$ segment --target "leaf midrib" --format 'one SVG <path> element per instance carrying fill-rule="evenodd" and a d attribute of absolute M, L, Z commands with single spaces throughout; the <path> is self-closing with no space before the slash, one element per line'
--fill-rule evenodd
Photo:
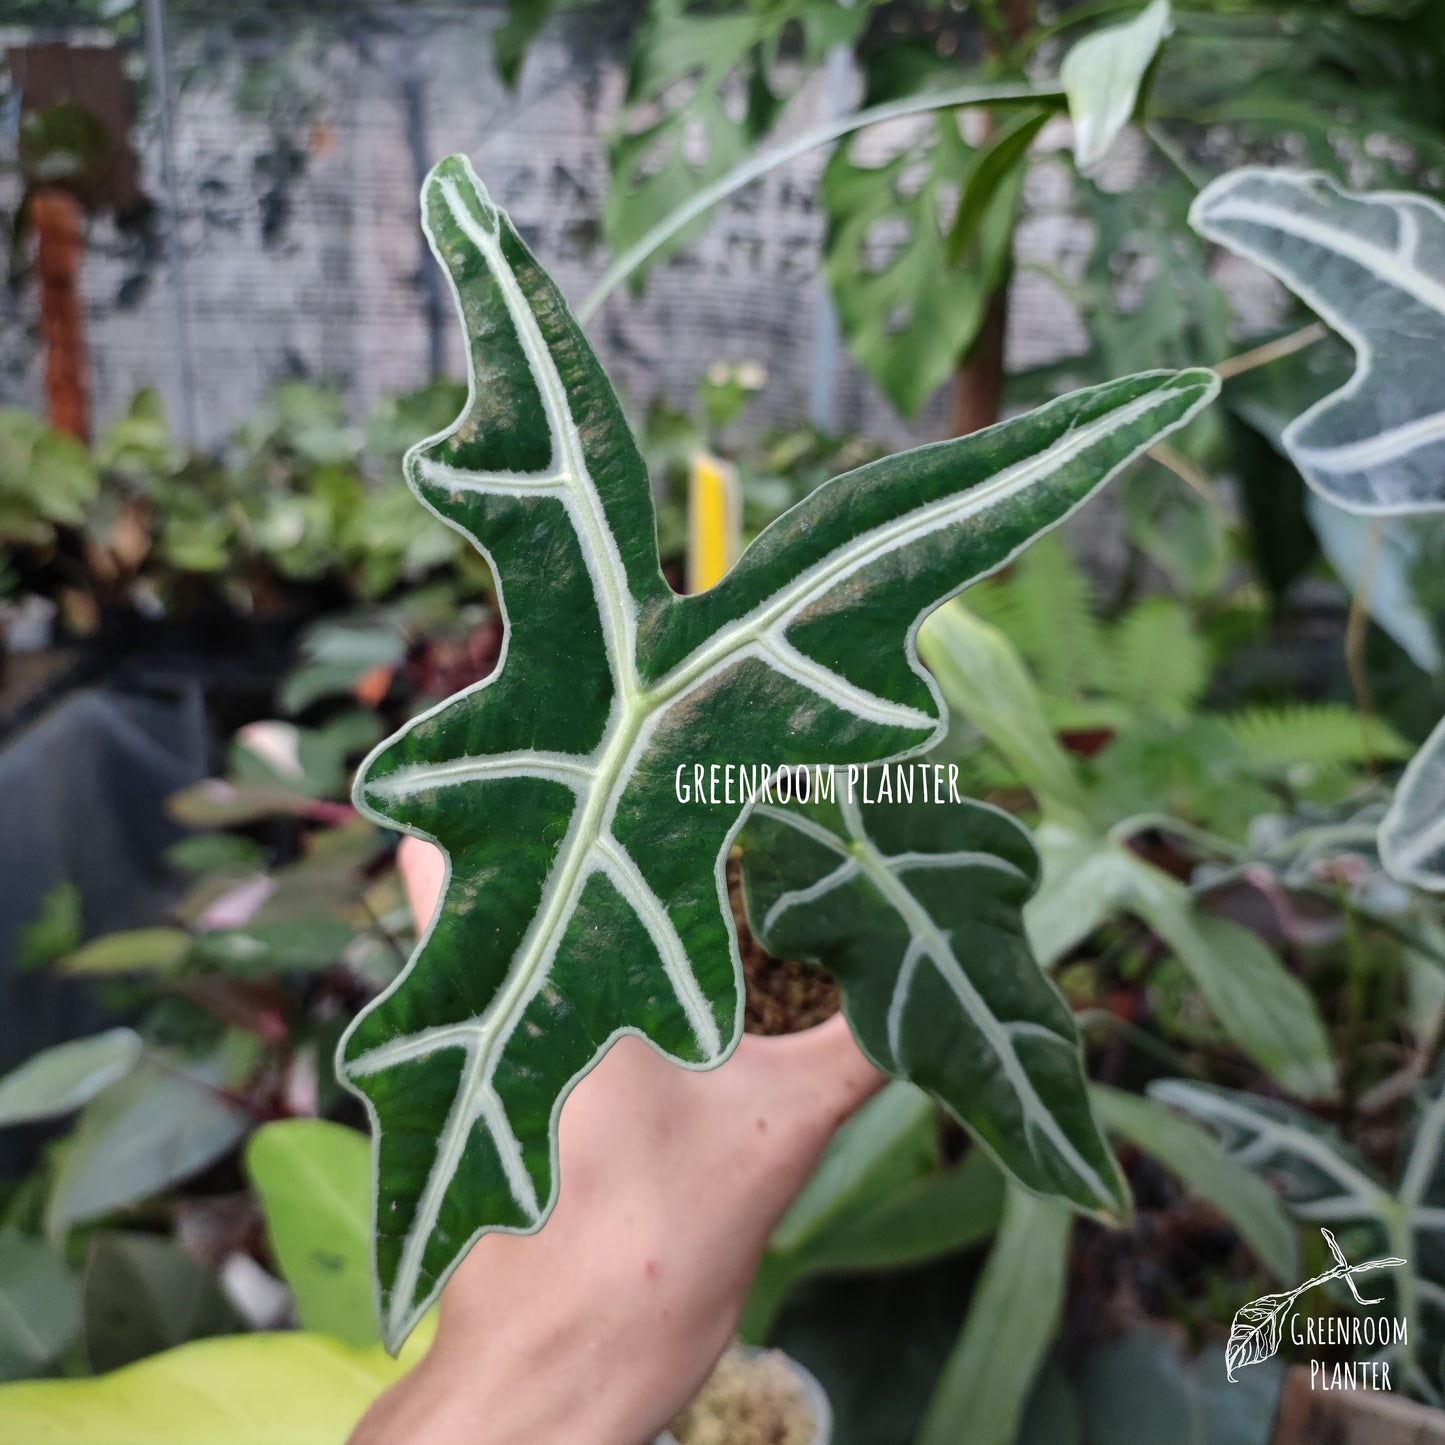
<path fill-rule="evenodd" d="M 743 648 L 764 638 L 781 619 L 820 598 L 854 568 L 888 554 L 912 533 L 936 530 L 947 524 L 953 512 L 961 519 L 994 504 L 1001 495 L 1027 488 L 1034 481 L 1176 397 L 1180 393 L 1155 389 L 1081 427 L 1074 427 L 1039 452 L 965 492 L 956 492 L 860 535 L 820 560 L 742 617 L 734 619 L 709 641 L 702 644 L 648 689 L 647 695 L 663 703 L 672 699 Z M 1000 569 L 1035 539 L 1031 537 L 992 570 Z M 978 579 L 970 577 L 960 583 L 958 590 Z"/>
<path fill-rule="evenodd" d="M 1057 1128 L 1054 1119 L 1038 1097 L 1005 1028 L 958 963 L 952 948 L 933 918 L 890 867 L 891 858 L 880 851 L 867 834 L 856 800 L 840 800 L 840 809 L 851 836 L 847 843 L 832 837 L 819 824 L 772 807 L 765 808 L 767 816 L 787 824 L 831 848 L 836 853 L 852 859 L 908 927 L 911 938 L 923 940 L 934 965 L 958 995 L 969 1017 L 977 1024 L 1001 1064 L 1027 1117 L 1042 1121 L 1041 1131 L 1081 1180 L 1088 1184 L 1101 1204 L 1111 1199 L 1112 1193 L 1094 1170 Z M 1011 866 L 997 860 L 1001 867 Z"/>

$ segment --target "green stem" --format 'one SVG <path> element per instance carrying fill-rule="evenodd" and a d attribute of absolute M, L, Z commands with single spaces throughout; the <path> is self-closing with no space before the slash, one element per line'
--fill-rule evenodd
<path fill-rule="evenodd" d="M 810 151 L 872 125 L 943 110 L 975 106 L 1016 104 L 1061 105 L 1065 99 L 1062 90 L 1018 85 L 962 86 L 866 108 L 828 123 L 747 160 L 710 186 L 704 187 L 651 228 L 615 260 L 577 311 L 578 320 L 587 322 L 616 287 L 636 272 L 660 247 L 715 204 L 774 169 Z"/>

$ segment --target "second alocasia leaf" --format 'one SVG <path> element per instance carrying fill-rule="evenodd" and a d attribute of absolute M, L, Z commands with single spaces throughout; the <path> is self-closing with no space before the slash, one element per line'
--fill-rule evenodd
<path fill-rule="evenodd" d="M 1079 1035 L 1066 1002 L 1035 961 L 1025 935 L 1022 906 L 1038 884 L 1039 862 L 1027 831 L 1007 814 L 972 800 L 939 802 L 919 795 L 915 778 L 910 802 L 871 797 L 864 781 L 835 771 L 829 799 L 785 806 L 764 802 L 754 809 L 743 836 L 745 890 L 750 922 L 770 953 L 827 965 L 842 986 L 845 1014 L 862 1048 L 878 1068 L 917 1081 L 972 1130 L 1006 1169 L 1029 1188 L 1103 1210 L 1116 1209 L 1125 1192 L 1113 1157 L 1093 1123 L 1085 1088 Z M 889 780 L 880 774 L 871 792 Z"/>
<path fill-rule="evenodd" d="M 1001 427 L 878 462 L 822 486 L 760 536 L 718 586 L 697 596 L 677 597 L 661 576 L 648 478 L 615 396 L 564 300 L 462 158 L 435 170 L 423 194 L 427 234 L 451 278 L 469 344 L 470 402 L 456 425 L 408 454 L 407 478 L 423 503 L 473 541 L 491 564 L 508 633 L 495 674 L 410 723 L 362 765 L 355 799 L 369 816 L 440 843 L 449 859 L 442 903 L 406 971 L 352 1026 L 340 1047 L 340 1071 L 371 1111 L 376 1153 L 376 1263 L 384 1339 L 398 1345 L 475 1239 L 486 1230 L 533 1232 L 545 1221 L 557 1193 L 556 1123 L 564 1097 L 618 1036 L 632 1032 L 688 1068 L 714 1067 L 730 1054 L 740 1031 L 740 972 L 723 867 L 746 806 L 678 801 L 675 778 L 700 764 L 841 764 L 907 756 L 940 735 L 942 707 L 911 643 L 921 616 L 1066 516 L 1114 472 L 1205 405 L 1217 386 L 1212 372 L 1151 373 L 1076 393 Z"/>

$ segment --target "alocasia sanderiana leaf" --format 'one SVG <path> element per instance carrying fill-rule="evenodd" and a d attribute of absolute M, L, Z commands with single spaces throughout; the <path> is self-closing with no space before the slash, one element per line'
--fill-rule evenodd
<path fill-rule="evenodd" d="M 1016 1178 L 1034 1190 L 1108 1208 L 1125 1193 L 1113 1156 L 1093 1125 L 1084 1084 L 1080 1039 L 1067 1004 L 1035 961 L 1025 936 L 1022 907 L 1038 882 L 1038 860 L 1027 831 L 1007 815 L 981 802 L 945 803 L 873 799 L 884 778 L 851 780 L 839 770 L 828 802 L 756 805 L 742 836 L 745 894 L 750 921 L 759 940 L 775 955 L 822 963 L 839 979 L 847 1018 L 864 1052 L 884 1072 L 911 1077 L 948 1107 Z"/>
<path fill-rule="evenodd" d="M 1380 514 L 1432 511 L 1445 507 L 1445 402 L 1438 383 L 1445 349 L 1445 208 L 1422 196 L 1385 192 L 1355 194 L 1320 174 L 1246 167 L 1215 180 L 1195 200 L 1189 220 L 1199 233 L 1257 262 L 1292 290 L 1355 348 L 1355 369 L 1349 380 L 1288 423 L 1282 443 L 1306 481 L 1328 500 L 1351 511 Z"/>
<path fill-rule="evenodd" d="M 1393 1184 L 1387 1184 L 1361 1156 L 1324 1123 L 1281 1101 L 1177 1079 L 1155 1081 L 1148 1094 L 1208 1125 L 1216 1132 L 1228 1157 L 1266 1180 L 1298 1222 L 1314 1228 L 1327 1227 L 1357 1265 L 1383 1255 L 1396 1264 L 1371 1279 L 1386 1297 L 1382 1313 L 1406 1318 L 1405 1338 L 1387 1340 L 1382 1355 L 1397 1366 L 1404 1388 L 1438 1405 L 1445 1397 L 1445 1351 L 1445 1076 L 1438 1073 L 1421 1085 Z M 1243 1309 L 1230 1345 L 1234 1368 L 1266 1357 L 1276 1327 L 1272 1310 L 1289 1308 L 1290 1294 L 1266 1297 L 1252 1316 Z M 1344 1275 L 1338 1269 L 1301 1285 L 1301 1290 Z"/>
<path fill-rule="evenodd" d="M 1438 380 L 1445 351 L 1445 208 L 1423 196 L 1393 192 L 1351 193 L 1320 174 L 1249 168 L 1223 176 L 1198 196 L 1190 222 L 1203 234 L 1256 261 L 1290 288 L 1351 344 L 1356 356 L 1350 380 L 1309 406 L 1283 429 L 1282 445 L 1306 479 L 1327 501 L 1352 512 L 1389 516 L 1445 512 L 1445 406 Z M 1445 761 L 1445 727 L 1442 722 L 1407 769 L 1380 829 L 1380 851 L 1388 872 L 1403 881 L 1432 890 L 1445 889 Z M 1419 624 L 1395 601 L 1395 619 L 1380 615 L 1386 591 L 1398 591 L 1392 571 L 1373 559 L 1383 544 L 1387 561 L 1411 542 L 1396 522 L 1392 534 L 1365 538 L 1361 577 L 1374 579 L 1366 588 L 1367 606 L 1418 660 L 1434 647 L 1426 628 L 1419 647 L 1410 646 Z M 1337 524 L 1325 525 L 1320 536 L 1333 561 L 1348 570 L 1339 554 L 1346 539 Z M 1330 519 L 1315 515 L 1317 528 Z"/>
<path fill-rule="evenodd" d="M 728 1056 L 740 1032 L 740 971 L 723 866 L 747 805 L 677 800 L 676 771 L 719 762 L 776 766 L 877 761 L 915 752 L 942 734 L 941 705 L 911 643 L 922 615 L 1075 509 L 1108 477 L 1206 404 L 1218 384 L 1212 372 L 1151 373 L 1083 391 L 988 431 L 877 462 L 824 485 L 759 536 L 720 584 L 697 596 L 677 597 L 660 574 L 648 478 L 614 393 L 560 294 L 461 157 L 434 170 L 424 192 L 424 221 L 435 252 L 449 273 L 469 343 L 470 400 L 460 420 L 407 455 L 407 479 L 425 505 L 473 541 L 491 565 L 507 631 L 493 676 L 413 720 L 365 761 L 354 788 L 358 807 L 378 821 L 439 842 L 449 859 L 442 901 L 406 971 L 352 1024 L 339 1049 L 339 1070 L 371 1112 L 377 1177 L 375 1257 L 384 1339 L 397 1346 L 483 1231 L 535 1232 L 556 1198 L 556 1120 L 568 1091 L 621 1034 L 635 1034 L 688 1068 L 711 1068 Z M 1118 1206 L 1080 1189 L 1080 1204 Z"/>
<path fill-rule="evenodd" d="M 1387 871 L 1397 879 L 1431 891 L 1445 891 L 1445 721 L 1441 721 L 1411 761 L 1400 779 L 1388 810 L 1381 823 L 1378 836 L 1381 859 Z"/>

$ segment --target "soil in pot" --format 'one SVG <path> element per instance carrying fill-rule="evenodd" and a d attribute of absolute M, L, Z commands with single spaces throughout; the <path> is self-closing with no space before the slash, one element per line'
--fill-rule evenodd
<path fill-rule="evenodd" d="M 732 1349 L 723 1358 L 699 1394 L 669 1428 L 679 1445 L 814 1445 L 819 1427 L 798 1377 L 782 1354 L 774 1350 L 748 1356 Z"/>
<path fill-rule="evenodd" d="M 749 928 L 742 896 L 739 861 L 734 857 L 727 862 L 727 877 L 730 901 L 737 932 L 746 988 L 744 1029 L 750 1034 L 779 1035 L 800 1032 L 826 1020 L 839 1010 L 841 1003 L 838 988 L 832 976 L 824 969 L 770 956 L 754 939 Z"/>

